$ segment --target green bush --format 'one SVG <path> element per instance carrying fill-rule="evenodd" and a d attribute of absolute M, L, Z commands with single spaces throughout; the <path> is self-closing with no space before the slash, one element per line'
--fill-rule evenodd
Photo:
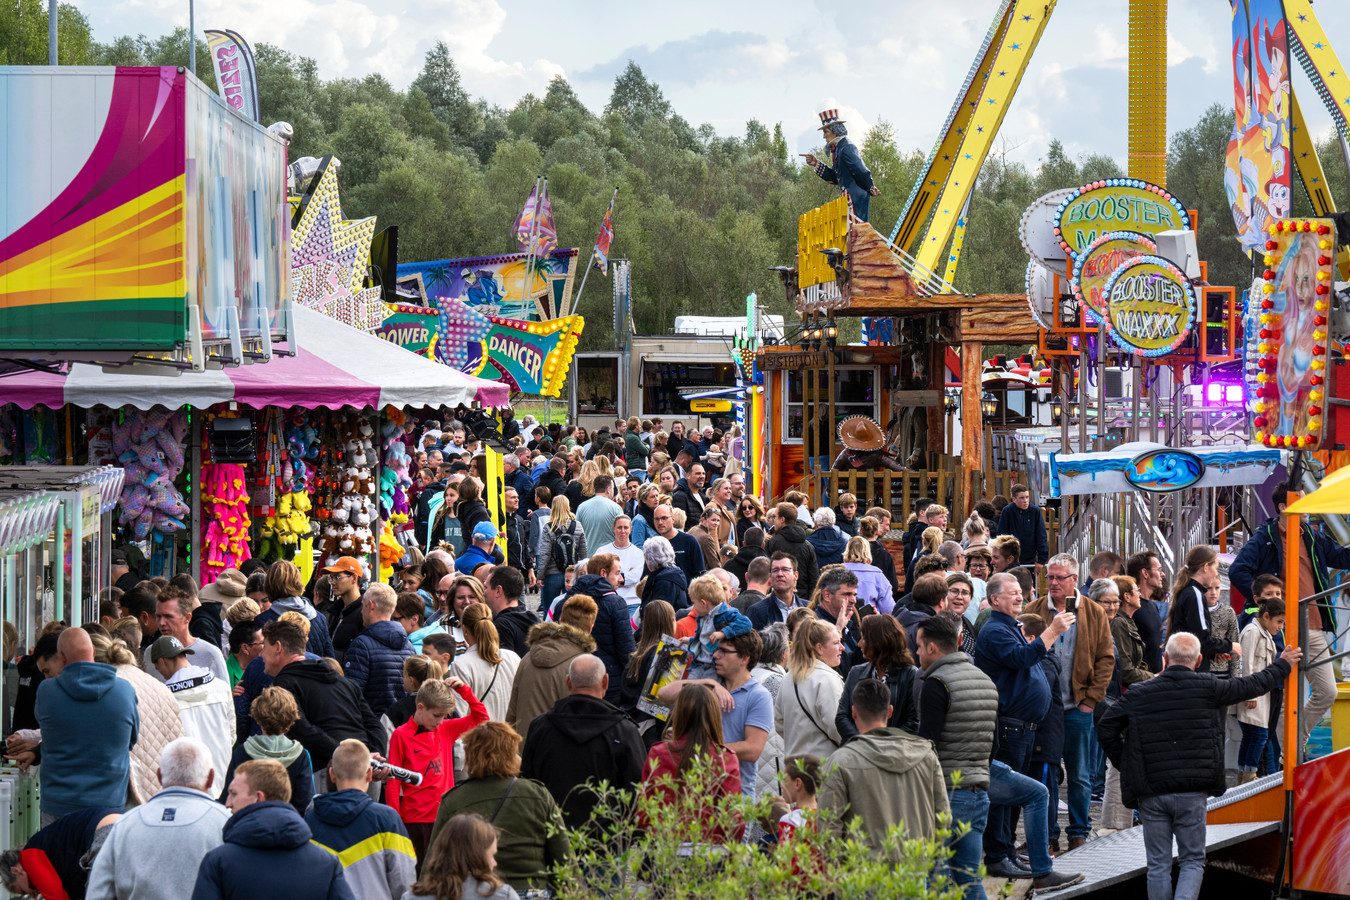
<path fill-rule="evenodd" d="M 873 858 L 859 820 L 846 828 L 818 812 L 817 827 L 799 829 L 788 842 L 765 848 L 737 840 L 746 825 L 756 821 L 772 833 L 778 825 L 770 816 L 771 797 L 753 801 L 741 796 L 708 802 L 723 775 L 721 767 L 700 757 L 675 787 L 667 776 L 657 784 L 674 788 L 670 793 L 622 791 L 604 783 L 593 788 L 599 799 L 589 826 L 569 832 L 570 859 L 555 871 L 556 896 L 686 900 L 725 900 L 819 898 L 885 900 L 959 900 L 964 891 L 945 874 L 937 874 L 950 855 L 946 841 L 965 829 L 952 829 L 944 818 L 934 839 L 908 838 L 898 827 L 885 837 L 887 851 L 898 850 L 899 865 Z M 731 834 L 726 843 L 707 843 L 710 834 Z"/>

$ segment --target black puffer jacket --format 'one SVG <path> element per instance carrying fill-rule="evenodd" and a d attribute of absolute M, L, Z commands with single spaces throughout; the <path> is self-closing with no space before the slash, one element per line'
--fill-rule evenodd
<path fill-rule="evenodd" d="M 595 655 L 605 663 L 610 685 L 606 700 L 617 701 L 622 687 L 623 672 L 636 648 L 634 633 L 626 602 L 603 576 L 587 574 L 580 577 L 574 583 L 571 594 L 585 594 L 596 601 L 598 612 L 591 634 L 596 644 Z"/>
<path fill-rule="evenodd" d="M 671 604 L 677 614 L 691 605 L 687 593 L 688 581 L 683 571 L 672 564 L 654 573 L 645 568 L 645 583 L 640 598 L 641 608 L 645 608 L 648 603 L 654 600 L 663 600 Z"/>
<path fill-rule="evenodd" d="M 373 713 L 357 685 L 338 673 L 322 660 L 303 660 L 287 664 L 275 678 L 274 685 L 286 689 L 295 697 L 302 717 L 291 729 L 289 736 L 301 743 L 310 753 L 315 771 L 327 766 L 337 745 L 344 739 L 360 739 L 373 752 L 385 752 L 387 738 L 378 716 Z"/>
<path fill-rule="evenodd" d="M 793 556 L 798 562 L 798 574 L 797 593 L 809 598 L 815 588 L 819 574 L 819 568 L 815 549 L 808 540 L 804 529 L 795 523 L 778 529 L 765 545 L 765 550 L 768 556 L 772 557 L 774 553 L 781 551 Z"/>
<path fill-rule="evenodd" d="M 458 505 L 457 516 L 460 522 L 463 537 L 466 547 L 471 543 L 474 526 L 482 522 L 491 522 L 491 516 L 482 501 L 477 500 L 473 501 L 463 501 Z"/>
<path fill-rule="evenodd" d="M 344 671 L 348 679 L 360 687 L 367 702 L 376 716 L 380 716 L 395 702 L 406 695 L 403 674 L 403 661 L 415 652 L 402 625 L 387 620 L 371 622 L 353 642 L 344 659 Z"/>
<path fill-rule="evenodd" d="M 892 714 L 887 723 L 888 727 L 900 728 L 913 734 L 917 734 L 919 717 L 915 687 L 919 670 L 912 664 L 897 672 L 887 674 L 883 681 L 890 689 L 891 696 Z M 862 663 L 851 668 L 846 678 L 835 721 L 838 732 L 845 742 L 860 734 L 852 716 L 852 693 L 862 680 L 877 677 L 875 666 L 870 663 Z"/>
<path fill-rule="evenodd" d="M 747 546 L 742 546 L 731 560 L 727 561 L 723 568 L 732 573 L 738 580 L 741 592 L 747 589 L 746 572 L 751 562 L 756 558 L 765 557 L 766 553 L 762 546 L 751 547 Z"/>
<path fill-rule="evenodd" d="M 1278 687 L 1290 673 L 1290 664 L 1281 659 L 1253 676 L 1225 680 L 1178 665 L 1169 666 L 1158 676 L 1134 685 L 1103 716 L 1097 726 L 1099 739 L 1110 760 L 1121 772 L 1122 800 L 1127 807 L 1137 808 L 1140 798 L 1164 794 L 1198 792 L 1220 797 L 1226 790 L 1222 720 L 1223 709 L 1233 704 L 1258 697 Z"/>
<path fill-rule="evenodd" d="M 561 807 L 564 822 L 571 829 L 587 824 L 597 801 L 595 794 L 580 787 L 588 781 L 608 781 L 612 787 L 630 791 L 640 780 L 647 750 L 635 724 L 625 713 L 607 701 L 584 695 L 570 695 L 559 700 L 552 709 L 533 721 L 521 752 L 521 777 L 535 779 L 543 783 Z"/>

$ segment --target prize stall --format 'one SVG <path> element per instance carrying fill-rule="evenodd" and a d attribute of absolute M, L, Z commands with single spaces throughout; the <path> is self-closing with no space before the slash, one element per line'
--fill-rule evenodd
<path fill-rule="evenodd" d="M 297 337 L 293 355 L 276 357 L 266 365 L 165 378 L 151 375 L 107 376 L 94 366 L 74 364 L 66 374 L 28 371 L 0 378 L 0 400 L 6 408 L 11 463 L 49 464 L 59 461 L 55 448 L 66 446 L 68 456 L 93 462 L 114 461 L 127 471 L 117 520 L 123 536 L 143 546 L 151 575 L 190 571 L 202 584 L 252 556 L 293 559 L 308 575 L 314 565 L 343 554 L 378 560 L 380 542 L 392 541 L 391 527 L 406 521 L 412 452 L 408 409 L 506 405 L 507 388 L 428 361 L 319 313 L 299 307 L 293 311 Z M 41 441 L 20 439 L 40 426 L 46 431 Z"/>

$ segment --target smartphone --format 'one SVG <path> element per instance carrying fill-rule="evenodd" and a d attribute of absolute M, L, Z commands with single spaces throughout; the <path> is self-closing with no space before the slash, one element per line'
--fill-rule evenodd
<path fill-rule="evenodd" d="M 871 615 L 876 614 L 876 610 L 872 604 L 868 603 L 859 608 L 857 611 L 860 617 L 865 617 Z"/>
<path fill-rule="evenodd" d="M 1078 597 L 1076 593 L 1070 596 L 1067 600 L 1065 611 L 1076 615 L 1077 609 L 1077 603 Z"/>

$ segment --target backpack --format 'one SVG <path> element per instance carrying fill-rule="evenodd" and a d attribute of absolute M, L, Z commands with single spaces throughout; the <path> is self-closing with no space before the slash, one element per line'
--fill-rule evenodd
<path fill-rule="evenodd" d="M 575 538 L 572 532 L 572 525 L 565 530 L 550 529 L 550 560 L 560 571 L 564 571 L 567 567 L 575 564 L 577 558 Z"/>

